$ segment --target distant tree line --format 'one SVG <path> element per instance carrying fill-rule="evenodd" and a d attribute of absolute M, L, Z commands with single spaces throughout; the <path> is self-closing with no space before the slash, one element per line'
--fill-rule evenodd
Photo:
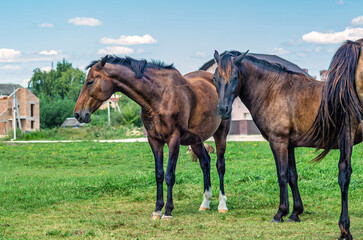
<path fill-rule="evenodd" d="M 58 127 L 62 124 L 67 117 L 73 117 L 73 110 L 79 94 L 86 78 L 86 74 L 77 68 L 74 68 L 71 63 L 64 60 L 62 62 L 58 62 L 55 69 L 50 70 L 49 73 L 38 68 L 34 69 L 33 74 L 28 84 L 28 89 L 32 91 L 40 100 L 40 127 L 43 129 Z M 140 107 L 130 99 L 125 96 L 121 96 L 119 104 L 121 109 L 121 113 L 114 113 L 111 115 L 112 125 L 128 125 L 143 126 L 139 115 Z M 95 113 L 91 124 L 107 124 L 107 111 L 102 111 L 98 110 Z"/>
<path fill-rule="evenodd" d="M 58 62 L 55 69 L 50 70 L 49 72 L 43 71 L 37 67 L 33 72 L 33 75 L 28 84 L 28 89 L 32 91 L 40 100 L 40 127 L 43 129 L 57 127 L 61 125 L 67 117 L 72 117 L 76 100 L 86 78 L 85 73 L 77 68 L 73 68 L 71 63 L 64 60 L 62 62 Z"/>

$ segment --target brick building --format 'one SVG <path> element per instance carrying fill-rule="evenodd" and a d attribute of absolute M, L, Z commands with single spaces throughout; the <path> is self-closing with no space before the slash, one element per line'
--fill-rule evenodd
<path fill-rule="evenodd" d="M 15 84 L 0 84 L 0 135 L 7 135 L 13 128 L 14 104 L 14 90 L 16 95 L 17 101 L 19 108 L 19 112 L 21 127 L 23 132 L 39 130 L 40 126 L 39 117 L 39 100 L 32 92 L 25 88 L 19 85 Z M 19 126 L 17 120 L 17 128 Z"/>
<path fill-rule="evenodd" d="M 326 70 L 321 70 L 320 73 L 320 80 L 323 81 L 327 81 L 328 79 L 328 71 Z"/>

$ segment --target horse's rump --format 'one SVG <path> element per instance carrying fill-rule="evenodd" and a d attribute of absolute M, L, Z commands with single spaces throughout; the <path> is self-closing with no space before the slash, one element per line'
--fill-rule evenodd
<path fill-rule="evenodd" d="M 357 42 L 348 41 L 338 49 L 333 58 L 329 68 L 328 79 L 322 90 L 322 98 L 318 113 L 311 127 L 303 136 L 304 141 L 311 141 L 316 142 L 318 149 L 324 149 L 324 151 L 315 158 L 314 161 L 319 161 L 323 159 L 336 144 L 345 126 L 346 127 L 351 128 L 352 120 L 357 119 L 359 124 L 362 122 L 363 106 L 359 98 L 356 87 L 356 76 L 359 59 L 361 52 L 361 44 Z"/>

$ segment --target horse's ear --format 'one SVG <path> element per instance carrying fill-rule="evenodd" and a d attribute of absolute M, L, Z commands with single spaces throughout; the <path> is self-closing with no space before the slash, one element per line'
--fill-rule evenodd
<path fill-rule="evenodd" d="M 101 67 L 105 67 L 104 66 L 106 63 L 108 59 L 108 55 L 107 55 L 102 59 L 101 60 Z"/>
<path fill-rule="evenodd" d="M 233 62 L 234 62 L 235 66 L 236 65 L 240 64 L 243 59 L 247 54 L 249 51 L 248 49 L 246 52 L 242 54 L 235 58 Z"/>
<path fill-rule="evenodd" d="M 138 79 L 142 78 L 147 62 L 146 60 L 134 60 L 132 61 L 131 62 L 131 68 L 134 73 L 136 78 Z"/>
<path fill-rule="evenodd" d="M 107 55 L 98 62 L 100 63 L 97 63 L 96 68 L 97 70 L 101 70 L 105 65 L 108 59 L 108 55 Z"/>
<path fill-rule="evenodd" d="M 219 63 L 220 56 L 217 50 L 215 50 L 214 55 L 214 59 L 217 64 Z"/>

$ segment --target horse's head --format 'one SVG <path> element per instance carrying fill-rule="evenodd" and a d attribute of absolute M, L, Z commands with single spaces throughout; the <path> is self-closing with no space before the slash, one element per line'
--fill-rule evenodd
<path fill-rule="evenodd" d="M 91 121 L 91 114 L 95 111 L 101 106 L 103 102 L 109 99 L 113 93 L 114 89 L 114 85 L 111 78 L 109 78 L 107 74 L 103 69 L 107 61 L 108 55 L 101 60 L 94 64 L 90 69 L 83 87 L 82 88 L 74 109 L 74 116 L 79 122 L 83 122 L 87 123 Z"/>
<path fill-rule="evenodd" d="M 224 119 L 230 119 L 232 110 L 232 105 L 234 100 L 239 94 L 240 87 L 240 83 L 238 79 L 239 70 L 239 66 L 241 62 L 248 52 L 248 51 L 235 57 L 232 53 L 227 53 L 221 56 L 219 54 L 217 51 L 215 51 L 214 58 L 218 66 L 215 71 L 213 77 L 215 81 L 217 93 L 218 93 L 218 102 L 217 111 L 220 116 Z"/>

